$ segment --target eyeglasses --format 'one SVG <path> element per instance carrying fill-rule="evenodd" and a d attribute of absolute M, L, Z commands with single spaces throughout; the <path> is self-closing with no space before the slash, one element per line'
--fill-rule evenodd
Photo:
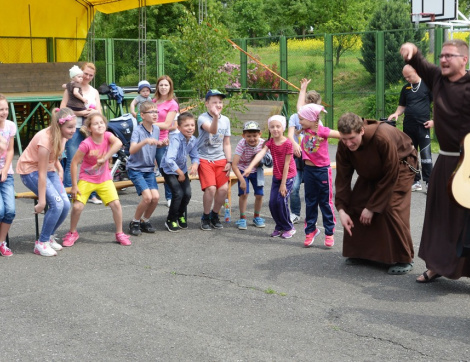
<path fill-rule="evenodd" d="M 140 113 L 149 114 L 157 114 L 160 112 L 158 111 L 149 111 L 147 112 L 142 112 Z"/>
<path fill-rule="evenodd" d="M 439 54 L 438 58 L 440 59 L 445 58 L 447 60 L 448 60 L 454 57 L 465 57 L 465 55 L 455 54 Z"/>

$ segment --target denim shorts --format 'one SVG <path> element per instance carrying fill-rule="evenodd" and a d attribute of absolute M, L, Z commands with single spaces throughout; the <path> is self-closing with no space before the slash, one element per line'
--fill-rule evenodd
<path fill-rule="evenodd" d="M 148 172 L 143 172 L 132 169 L 128 169 L 127 172 L 129 178 L 133 183 L 136 189 L 138 195 L 140 196 L 144 190 L 149 189 L 151 190 L 154 189 L 158 190 L 158 186 L 155 175 L 154 171 Z"/>
<path fill-rule="evenodd" d="M 258 186 L 257 176 L 257 172 L 251 172 L 248 177 L 244 177 L 244 178 L 246 182 L 246 194 L 249 194 L 250 190 L 250 185 L 249 187 L 250 182 L 251 182 L 254 192 L 255 195 L 259 195 L 263 196 L 264 194 L 264 190 L 263 186 Z M 240 181 L 238 181 L 238 196 L 244 195 L 244 191 L 240 188 Z"/>

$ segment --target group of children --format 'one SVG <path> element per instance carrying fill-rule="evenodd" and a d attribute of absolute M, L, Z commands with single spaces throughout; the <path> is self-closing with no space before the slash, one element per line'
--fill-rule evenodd
<path fill-rule="evenodd" d="M 215 89 L 209 90 L 205 98 L 206 112 L 200 115 L 197 121 L 199 136 L 195 138 L 196 120 L 190 112 L 182 112 L 177 118 L 177 130 L 162 140 L 159 129 L 171 129 L 173 121 L 170 116 L 158 124 L 159 112 L 158 104 L 148 100 L 150 85 L 143 81 L 139 83 L 142 101 L 136 101 L 133 106 L 138 105 L 138 113 L 142 121 L 134 130 L 131 139 L 127 167 L 128 175 L 141 199 L 129 227 L 130 234 L 136 236 L 142 233 L 155 233 L 155 229 L 149 221 L 159 201 L 158 187 L 155 177 L 155 156 L 159 147 L 167 147 L 158 166 L 172 195 L 165 226 L 171 233 L 187 228 L 186 209 L 191 198 L 190 175 L 198 174 L 203 194 L 203 211 L 200 228 L 204 231 L 224 228 L 218 216 L 227 195 L 231 169 L 238 178 L 240 219 L 235 223 L 240 230 L 247 229 L 246 213 L 250 182 L 255 196 L 253 223 L 255 227 L 265 228 L 265 221 L 260 215 L 264 192 L 263 162 L 272 158 L 273 172 L 269 208 L 276 225 L 270 237 L 292 238 L 296 231 L 290 215 L 288 202 L 297 172 L 293 142 L 285 136 L 286 118 L 280 114 L 268 118 L 269 139 L 263 141 L 259 124 L 253 121 L 244 124 L 242 140 L 238 143 L 232 161 L 230 120 L 222 114 L 224 94 Z M 131 245 L 130 238 L 122 230 L 122 212 L 118 195 L 111 176 L 108 161 L 122 146 L 122 142 L 107 130 L 107 119 L 98 112 L 92 112 L 84 122 L 88 136 L 81 144 L 72 161 L 72 187 L 70 193 L 73 202 L 69 232 L 65 236 L 60 246 L 54 234 L 67 216 L 71 203 L 62 182 L 63 170 L 59 160 L 66 142 L 75 133 L 76 117 L 70 108 L 56 109 L 52 112 L 51 125 L 35 135 L 18 160 L 17 171 L 23 183 L 39 197 L 34 211 L 39 214 L 47 207 L 41 234 L 35 244 L 34 253 L 44 256 L 53 256 L 64 247 L 72 247 L 79 237 L 77 227 L 80 216 L 91 192 L 96 191 L 106 205 L 110 205 L 116 227 L 115 240 L 122 245 Z M 304 169 L 306 209 L 304 246 L 309 247 L 320 232 L 316 225 L 319 206 L 322 211 L 325 230 L 325 246 L 333 247 L 335 220 L 332 203 L 332 179 L 327 138 L 332 137 L 339 138 L 339 133 L 323 126 L 319 120 L 321 112 L 326 112 L 321 105 L 313 103 L 305 104 L 305 91 L 299 94 L 298 115 L 303 135 L 300 146 Z M 0 163 L 1 169 L 0 192 L 0 252 L 4 257 L 12 254 L 4 241 L 15 214 L 12 169 L 13 141 L 16 130 L 13 122 L 7 120 L 8 106 L 5 97 L 0 95 Z M 302 89 L 306 89 L 308 81 L 302 80 Z M 187 163 L 188 156 L 190 160 L 189 169 Z"/>

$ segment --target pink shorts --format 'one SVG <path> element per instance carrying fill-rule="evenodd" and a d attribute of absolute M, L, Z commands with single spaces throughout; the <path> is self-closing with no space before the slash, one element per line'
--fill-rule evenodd
<path fill-rule="evenodd" d="M 201 185 L 202 191 L 211 186 L 216 186 L 217 189 L 223 186 L 229 181 L 229 177 L 227 175 L 227 171 L 223 171 L 228 161 L 225 159 L 215 161 L 211 161 L 200 159 L 200 163 L 198 169 L 199 178 Z"/>

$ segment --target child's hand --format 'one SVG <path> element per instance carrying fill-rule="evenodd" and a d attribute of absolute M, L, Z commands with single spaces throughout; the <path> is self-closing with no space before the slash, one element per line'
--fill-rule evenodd
<path fill-rule="evenodd" d="M 253 168 L 249 167 L 247 168 L 246 168 L 242 175 L 244 176 L 242 177 L 248 177 L 250 174 L 252 169 Z"/>
<path fill-rule="evenodd" d="M 281 184 L 279 189 L 279 193 L 284 197 L 286 197 L 287 193 L 286 185 L 282 183 Z"/>
<path fill-rule="evenodd" d="M 199 165 L 196 163 L 195 163 L 191 165 L 189 173 L 190 175 L 195 176 L 197 175 L 198 167 Z"/>
<path fill-rule="evenodd" d="M 308 80 L 305 78 L 304 77 L 301 81 L 301 89 L 306 90 L 308 86 L 308 85 L 311 81 L 311 79 L 308 79 Z"/>
<path fill-rule="evenodd" d="M 184 182 L 186 178 L 184 174 L 179 174 L 178 176 L 178 180 L 180 183 Z"/>
<path fill-rule="evenodd" d="M 230 174 L 232 167 L 232 163 L 229 163 L 227 162 L 224 168 L 225 173 L 226 172 L 228 178 L 230 175 Z"/>
<path fill-rule="evenodd" d="M 162 144 L 162 142 L 154 138 L 150 137 L 146 139 L 146 143 L 150 145 L 157 145 L 155 146 L 160 147 Z"/>
<path fill-rule="evenodd" d="M 97 170 L 99 169 L 103 166 L 106 161 L 107 160 L 103 158 L 99 158 L 98 160 L 97 158 L 97 162 L 93 168 L 93 169 Z"/>
<path fill-rule="evenodd" d="M 73 200 L 76 200 L 77 194 L 80 195 L 81 195 L 80 191 L 78 190 L 78 186 L 76 185 L 74 186 L 72 186 L 70 194 L 71 194 Z"/>
<path fill-rule="evenodd" d="M 301 157 L 302 153 L 301 150 L 301 146 L 299 144 L 295 143 L 293 145 L 294 151 L 294 155 L 298 157 Z"/>
<path fill-rule="evenodd" d="M 39 214 L 43 212 L 45 207 L 45 203 L 43 202 L 37 202 L 39 203 L 34 206 L 34 212 L 35 214 Z"/>
<path fill-rule="evenodd" d="M 2 170 L 1 174 L 1 178 L 0 182 L 2 182 L 2 183 L 7 180 L 8 174 L 8 169 L 4 167 Z"/>
<path fill-rule="evenodd" d="M 213 103 L 214 104 L 210 104 L 210 109 L 209 107 L 210 114 L 214 116 L 214 119 L 218 120 L 219 114 L 220 116 L 220 111 L 217 104 Z"/>
<path fill-rule="evenodd" d="M 243 189 L 243 193 L 246 194 L 246 190 L 247 186 L 246 181 L 244 178 L 241 180 L 240 181 L 240 186 L 239 186 L 242 191 Z"/>
<path fill-rule="evenodd" d="M 162 141 L 162 145 L 164 146 L 168 146 L 169 144 L 169 140 L 170 139 L 166 138 Z"/>

